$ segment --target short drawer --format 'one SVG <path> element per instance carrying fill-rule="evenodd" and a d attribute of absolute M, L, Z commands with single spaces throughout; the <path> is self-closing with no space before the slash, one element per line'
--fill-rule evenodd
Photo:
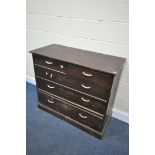
<path fill-rule="evenodd" d="M 60 113 L 77 121 L 91 128 L 100 132 L 102 131 L 102 126 L 103 118 L 101 118 L 78 108 L 74 106 L 70 105 L 66 102 L 64 102 L 58 99 L 41 92 L 38 92 L 38 96 L 39 102 L 48 107 Z"/>
<path fill-rule="evenodd" d="M 59 73 L 48 69 L 37 66 L 34 66 L 35 72 L 36 77 L 39 77 L 49 80 L 62 84 L 65 84 L 66 75 L 64 74 Z"/>
<path fill-rule="evenodd" d="M 49 69 L 54 70 L 63 74 L 66 74 L 66 63 L 65 63 L 61 61 L 57 60 L 42 56 L 38 55 L 33 55 L 34 65 L 37 65 L 49 68 Z"/>
<path fill-rule="evenodd" d="M 63 87 L 48 81 L 43 80 L 39 78 L 37 78 L 37 82 L 38 88 L 42 90 L 57 96 L 69 101 L 73 103 L 72 104 L 78 105 L 85 109 L 86 109 L 95 113 L 98 113 L 102 115 L 105 113 L 107 107 L 107 103 L 98 100 L 90 97 L 86 95 L 75 92 L 67 88 L 65 88 Z"/>
<path fill-rule="evenodd" d="M 87 69 L 83 67 L 79 67 L 74 65 L 68 65 L 67 68 L 67 73 L 68 75 L 74 77 L 72 78 L 77 78 L 82 81 L 86 81 L 88 82 L 95 83 L 95 85 L 97 85 L 103 88 L 107 89 L 111 89 L 113 81 L 113 75 L 111 75 L 107 73 L 101 73 L 94 71 L 90 70 L 92 69 Z"/>

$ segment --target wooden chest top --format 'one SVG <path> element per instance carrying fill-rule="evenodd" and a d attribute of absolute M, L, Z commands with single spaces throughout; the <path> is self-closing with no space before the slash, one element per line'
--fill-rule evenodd
<path fill-rule="evenodd" d="M 92 68 L 95 70 L 108 73 L 115 75 L 120 72 L 121 69 L 124 62 L 125 62 L 125 58 L 118 57 L 114 56 L 107 55 L 99 53 L 92 52 L 84 50 L 73 48 L 55 44 L 51 44 L 53 45 L 50 45 L 40 48 L 30 51 L 30 53 L 36 54 L 44 56 L 55 59 L 64 61 L 69 62 L 76 65 L 83 66 L 88 68 Z"/>

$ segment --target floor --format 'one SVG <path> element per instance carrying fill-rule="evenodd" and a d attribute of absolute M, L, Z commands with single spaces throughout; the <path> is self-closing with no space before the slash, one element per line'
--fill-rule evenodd
<path fill-rule="evenodd" d="M 90 135 L 59 119 L 45 112 L 37 107 L 37 95 L 36 88 L 34 85 L 27 83 L 26 88 L 27 96 L 26 94 L 27 108 L 27 133 L 26 137 L 27 141 L 27 155 L 128 155 L 129 149 L 129 136 L 128 134 L 129 130 L 129 126 L 125 123 L 116 119 L 112 118 L 111 119 L 108 125 L 103 139 L 101 140 L 97 139 Z"/>

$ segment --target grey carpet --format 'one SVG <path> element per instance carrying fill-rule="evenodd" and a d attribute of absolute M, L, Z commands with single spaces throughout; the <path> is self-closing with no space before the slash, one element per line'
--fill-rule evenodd
<path fill-rule="evenodd" d="M 26 137 L 27 141 L 27 155 L 128 155 L 129 149 L 129 140 L 128 138 L 129 128 L 128 124 L 125 123 L 116 119 L 112 118 L 111 119 L 108 125 L 103 139 L 101 140 L 97 139 L 94 137 L 59 119 L 52 115 L 45 112 L 37 107 L 37 101 L 38 101 L 37 97 L 36 86 L 27 83 L 26 88 L 27 96 L 26 94 L 27 106 L 26 120 L 27 126 L 27 133 Z"/>

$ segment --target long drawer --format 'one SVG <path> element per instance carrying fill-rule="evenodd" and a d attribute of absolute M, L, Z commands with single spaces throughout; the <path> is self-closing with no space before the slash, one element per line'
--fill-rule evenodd
<path fill-rule="evenodd" d="M 68 102 L 64 102 L 58 99 L 41 92 L 38 92 L 38 96 L 39 102 L 40 102 L 44 105 L 60 113 L 64 114 L 64 115 L 69 117 L 85 125 L 90 127 L 91 128 L 100 132 L 102 131 L 102 126 L 103 118 L 99 117 L 85 111 L 78 108 L 70 105 L 66 103 Z"/>
<path fill-rule="evenodd" d="M 73 91 L 67 88 L 61 86 L 52 82 L 47 81 L 39 78 L 36 78 L 36 83 L 37 81 L 38 88 L 42 90 L 57 96 L 72 102 L 80 106 L 82 106 L 82 108 L 87 109 L 91 111 L 97 112 L 98 113 L 102 115 L 105 113 L 107 107 L 107 103 L 93 98 L 83 94 L 81 94 L 77 92 L 76 93 Z"/>

